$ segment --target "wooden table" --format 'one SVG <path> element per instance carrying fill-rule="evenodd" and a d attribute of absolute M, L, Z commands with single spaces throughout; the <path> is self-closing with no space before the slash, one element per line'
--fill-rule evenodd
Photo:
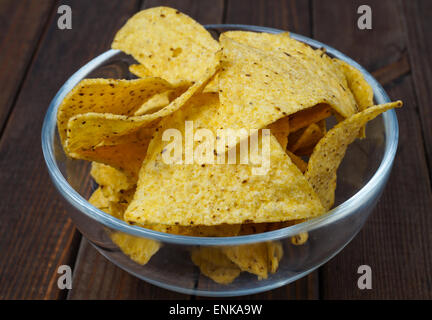
<path fill-rule="evenodd" d="M 115 33 L 139 9 L 162 5 L 172 6 L 188 14 L 203 24 L 220 23 L 238 23 L 274 27 L 306 35 L 333 46 L 357 61 L 376 76 L 393 99 L 402 99 L 406 104 L 398 113 L 400 129 L 400 144 L 390 181 L 376 209 L 361 232 L 343 251 L 317 271 L 294 283 L 273 291 L 244 298 L 251 299 L 432 299 L 432 196 L 431 187 L 432 151 L 432 0 L 403 1 L 399 0 L 367 1 L 373 10 L 373 30 L 359 30 L 357 26 L 357 8 L 366 1 L 329 0 L 252 0 L 185 0 L 159 1 L 155 0 L 101 1 L 1 0 L 0 5 L 0 210 L 0 299 L 195 299 L 195 297 L 169 292 L 139 280 L 111 264 L 93 249 L 74 227 L 65 210 L 63 200 L 50 181 L 41 152 L 40 137 L 42 121 L 50 101 L 60 87 L 74 71 L 94 57 L 108 49 Z M 73 290 L 58 290 L 57 285 L 57 267 L 64 264 L 72 266 L 74 273 Z M 373 290 L 357 289 L 357 267 L 363 264 L 370 265 L 373 271 Z M 59 30 L 57 9 L 62 4 L 71 5 L 73 20 L 72 30 Z"/>

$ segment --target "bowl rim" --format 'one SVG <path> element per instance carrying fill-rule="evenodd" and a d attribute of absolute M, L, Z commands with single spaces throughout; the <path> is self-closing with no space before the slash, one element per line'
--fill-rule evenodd
<path fill-rule="evenodd" d="M 119 50 L 110 49 L 91 60 L 77 71 L 64 83 L 51 102 L 44 118 L 41 135 L 43 155 L 51 178 L 56 188 L 69 203 L 88 217 L 102 224 L 107 227 L 130 235 L 147 238 L 169 243 L 187 245 L 198 245 L 217 246 L 236 245 L 277 240 L 317 229 L 330 224 L 354 214 L 364 204 L 375 197 L 380 185 L 386 182 L 387 177 L 391 170 L 397 149 L 399 134 L 398 120 L 394 110 L 389 110 L 382 115 L 385 128 L 385 148 L 383 157 L 377 170 L 365 185 L 356 193 L 339 205 L 322 215 L 299 224 L 272 231 L 251 235 L 224 237 L 198 237 L 169 234 L 131 225 L 108 214 L 92 205 L 75 190 L 71 186 L 61 172 L 56 162 L 53 144 L 54 138 L 57 133 L 56 122 L 57 109 L 68 92 L 82 79 L 96 68 L 119 53 Z M 305 36 L 290 32 L 290 36 L 315 48 L 325 48 L 327 53 L 344 61 L 361 71 L 366 81 L 373 87 L 375 103 L 380 104 L 390 102 L 388 95 L 375 78 L 359 64 L 341 52 L 323 43 Z M 211 24 L 203 26 L 209 30 L 220 29 L 253 31 L 277 34 L 285 31 L 273 28 L 249 25 L 233 24 Z"/>

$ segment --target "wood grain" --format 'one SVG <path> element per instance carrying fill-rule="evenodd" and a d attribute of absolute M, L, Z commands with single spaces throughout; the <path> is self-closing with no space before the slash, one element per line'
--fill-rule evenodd
<path fill-rule="evenodd" d="M 78 243 L 72 223 L 68 220 L 65 210 L 64 201 L 55 189 L 49 178 L 41 152 L 40 135 L 43 118 L 50 102 L 59 88 L 72 73 L 96 55 L 108 49 L 115 32 L 124 22 L 126 18 L 139 7 L 137 1 L 92 1 L 92 6 L 88 6 L 88 1 L 61 1 L 71 6 L 73 13 L 73 30 L 61 30 L 57 29 L 57 15 L 50 17 L 48 28 L 42 39 L 10 116 L 0 143 L 0 193 L 2 197 L 0 204 L 1 223 L 0 228 L 0 245 L 2 256 L 0 263 L 0 299 L 21 299 L 61 298 L 66 293 L 57 289 L 57 282 L 52 280 L 57 273 L 57 266 L 61 264 L 73 264 Z M 113 13 L 118 18 L 112 19 Z"/>
<path fill-rule="evenodd" d="M 400 128 L 400 143 L 392 174 L 381 200 L 362 231 L 341 253 L 323 267 L 320 274 L 321 294 L 322 299 L 416 299 L 426 299 L 431 297 L 431 254 L 431 232 L 432 222 L 429 214 L 432 198 L 428 173 L 422 139 L 420 120 L 416 109 L 417 104 L 413 89 L 413 77 L 407 73 L 407 65 L 404 56 L 412 53 L 407 45 L 402 17 L 404 13 L 400 1 L 375 1 L 371 3 L 373 14 L 373 29 L 365 31 L 357 29 L 357 8 L 363 1 L 348 1 L 336 0 L 332 6 L 326 6 L 322 1 L 314 1 L 314 37 L 346 53 L 372 71 L 377 70 L 386 81 L 388 93 L 392 99 L 403 99 L 405 106 L 397 111 Z M 371 266 L 373 274 L 373 290 L 358 290 L 357 285 L 357 268 L 363 264 Z M 381 17 L 393 17 L 388 20 Z M 387 74 L 382 70 L 390 70 Z M 399 73 L 399 78 L 393 76 Z"/>
<path fill-rule="evenodd" d="M 143 9 L 148 8 L 159 6 L 166 6 L 174 8 L 188 15 L 197 21 L 201 24 L 213 24 L 222 23 L 224 8 L 224 0 L 199 1 L 193 0 L 144 0 L 142 7 Z"/>
<path fill-rule="evenodd" d="M 10 0 L 5 0 L 0 2 L 0 60 L 2 63 L 0 77 L 0 133 L 2 132 L 17 94 L 26 74 L 29 64 L 35 51 L 41 35 L 50 15 L 53 10 L 54 1 L 50 0 L 33 1 L 29 0 L 18 1 Z"/>
<path fill-rule="evenodd" d="M 289 0 L 285 1 L 281 0 L 270 1 L 260 0 L 229 0 L 227 3 L 225 23 L 243 24 L 255 25 L 278 28 L 284 30 L 302 34 L 307 36 L 311 36 L 310 15 L 310 10 L 309 1 L 295 0 Z"/>
<path fill-rule="evenodd" d="M 425 0 L 418 0 L 414 1 L 403 1 L 403 11 L 406 29 L 407 43 L 409 50 L 409 56 L 412 67 L 414 86 L 414 90 L 416 94 L 418 106 L 423 132 L 423 137 L 428 161 L 430 178 L 432 179 L 432 108 L 431 110 L 432 94 L 430 85 L 432 82 L 432 64 L 431 60 L 432 52 L 432 30 L 431 26 L 432 6 L 432 2 Z"/>

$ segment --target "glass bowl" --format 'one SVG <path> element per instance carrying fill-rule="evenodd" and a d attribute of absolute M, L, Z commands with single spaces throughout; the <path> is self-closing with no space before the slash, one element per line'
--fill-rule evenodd
<path fill-rule="evenodd" d="M 207 296 L 235 296 L 251 294 L 273 289 L 285 285 L 305 276 L 331 259 L 349 243 L 362 227 L 378 201 L 390 174 L 398 143 L 398 124 L 394 110 L 388 111 L 368 124 L 366 139 L 356 141 L 350 146 L 338 172 L 338 183 L 335 208 L 327 213 L 314 219 L 292 226 L 277 230 L 253 235 L 220 238 L 212 237 L 195 237 L 166 234 L 130 225 L 92 206 L 87 200 L 94 186 L 89 175 L 90 162 L 70 159 L 64 154 L 58 135 L 56 124 L 57 109 L 67 93 L 84 77 L 132 78 L 127 66 L 132 63 L 133 59 L 117 50 L 109 50 L 90 61 L 69 78 L 53 99 L 46 114 L 42 130 L 42 147 L 44 156 L 52 181 L 67 202 L 69 215 L 80 231 L 101 254 L 116 265 L 137 277 L 150 283 L 167 289 L 187 294 Z M 258 280 L 256 276 L 243 271 L 230 285 L 219 284 L 201 274 L 190 258 L 190 251 L 199 246 L 236 246 L 269 241 L 279 241 L 283 247 L 284 254 L 276 273 L 270 274 L 267 279 Z M 152 239 L 161 242 L 161 248 L 146 265 L 140 265 L 129 258 L 111 241 L 110 232 L 119 232 L 142 238 Z M 381 86 L 367 71 L 354 61 L 340 52 L 322 43 L 297 34 L 290 34 L 294 38 L 316 48 L 324 47 L 329 55 L 343 60 L 362 71 L 365 78 L 373 88 L 375 103 L 379 104 L 390 102 L 389 98 Z M 209 25 L 205 27 L 213 34 L 229 30 L 245 30 L 259 32 L 278 33 L 282 30 L 246 25 Z M 294 236 L 308 232 L 308 241 L 302 245 L 293 245 L 291 240 Z"/>

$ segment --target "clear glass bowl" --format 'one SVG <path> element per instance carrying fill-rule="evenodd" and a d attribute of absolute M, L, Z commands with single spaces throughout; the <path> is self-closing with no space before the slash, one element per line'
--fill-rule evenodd
<path fill-rule="evenodd" d="M 121 268 L 141 279 L 158 286 L 186 294 L 209 296 L 235 296 L 251 294 L 273 289 L 290 283 L 308 274 L 328 261 L 347 245 L 361 229 L 379 199 L 390 174 L 398 143 L 398 126 L 396 114 L 391 110 L 369 123 L 367 129 L 367 139 L 358 140 L 350 146 L 338 172 L 338 183 L 335 208 L 322 216 L 293 226 L 269 232 L 253 235 L 221 238 L 209 237 L 189 237 L 162 233 L 130 225 L 107 214 L 88 203 L 87 198 L 94 187 L 89 176 L 90 162 L 66 158 L 59 140 L 56 124 L 57 109 L 66 94 L 84 77 L 131 78 L 128 68 L 133 59 L 117 50 L 109 50 L 90 61 L 69 78 L 53 99 L 46 114 L 42 131 L 42 149 L 50 175 L 56 187 L 69 205 L 69 214 L 79 230 L 102 255 Z M 190 250 L 199 246 L 229 246 L 255 243 L 268 241 L 281 241 L 284 252 L 278 271 L 264 280 L 258 280 L 257 276 L 244 272 L 229 285 L 221 285 L 202 275 L 190 258 Z M 159 252 L 144 266 L 136 263 L 127 256 L 111 241 L 109 233 L 114 231 L 121 232 L 138 237 L 153 239 L 161 242 L 162 246 Z M 293 38 L 306 43 L 315 48 L 325 47 L 329 55 L 342 59 L 363 72 L 365 78 L 373 88 L 375 102 L 379 104 L 389 102 L 389 98 L 381 86 L 367 71 L 354 61 L 340 52 L 322 43 L 297 34 L 291 34 Z M 215 34 L 229 30 L 246 30 L 260 32 L 278 33 L 282 30 L 261 27 L 241 25 L 207 25 L 208 30 Z M 309 238 L 305 245 L 296 246 L 291 243 L 292 237 L 304 232 L 308 232 Z"/>

